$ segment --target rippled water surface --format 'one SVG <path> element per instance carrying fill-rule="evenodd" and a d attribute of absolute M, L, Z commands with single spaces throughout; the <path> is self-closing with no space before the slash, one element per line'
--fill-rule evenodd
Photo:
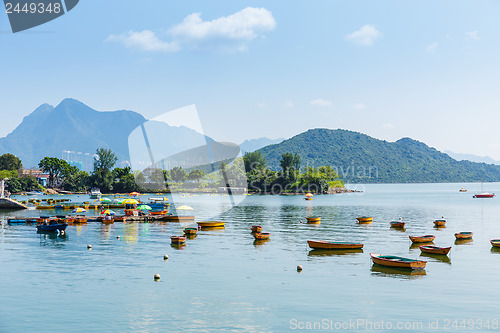
<path fill-rule="evenodd" d="M 306 328 L 336 329 L 377 331 L 377 327 L 390 324 L 393 331 L 439 331 L 450 330 L 495 331 L 499 329 L 500 253 L 491 247 L 489 239 L 500 238 L 500 199 L 472 199 L 473 192 L 480 192 L 480 184 L 413 184 L 409 185 L 366 185 L 364 194 L 322 195 L 308 202 L 299 196 L 247 196 L 242 204 L 228 211 L 227 197 L 206 195 L 188 196 L 175 203 L 192 206 L 198 222 L 221 210 L 220 219 L 226 221 L 226 229 L 201 231 L 181 249 L 170 246 L 169 235 L 181 234 L 186 223 L 117 223 L 107 226 L 96 223 L 68 227 L 66 237 L 37 234 L 34 226 L 8 226 L 6 216 L 37 216 L 38 211 L 2 212 L 0 218 L 4 219 L 0 233 L 0 332 L 19 332 L 118 331 L 147 332 L 212 331 L 275 332 Z M 425 272 L 411 272 L 372 266 L 370 252 L 397 255 L 428 260 Z M 435 246 L 454 246 L 448 257 L 424 256 L 417 247 L 411 246 L 407 235 L 436 234 Z M 363 251 L 340 252 L 309 250 L 307 239 L 363 242 Z M 269 241 L 257 243 L 249 232 L 252 224 L 262 225 L 272 235 Z M 473 242 L 455 244 L 454 232 L 474 231 Z M 406 230 L 390 229 L 389 222 L 401 217 L 407 222 Z M 372 215 L 375 221 L 368 225 L 355 224 L 355 216 Z M 319 226 L 302 223 L 311 213 L 323 217 Z M 432 221 L 443 216 L 448 220 L 446 228 L 434 229 Z M 500 183 L 484 184 L 485 190 L 500 193 Z M 84 197 L 72 196 L 72 201 L 89 200 Z M 159 283 L 153 280 L 154 273 L 162 275 Z M 463 185 L 470 190 L 466 193 L 457 192 Z M 304 266 L 301 274 L 296 271 L 297 265 Z M 164 253 L 169 255 L 169 261 L 162 260 Z"/>

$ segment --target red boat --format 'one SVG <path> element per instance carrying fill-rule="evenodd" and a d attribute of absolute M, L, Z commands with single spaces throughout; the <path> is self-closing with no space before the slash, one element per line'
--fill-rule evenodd
<path fill-rule="evenodd" d="M 475 198 L 492 198 L 496 195 L 493 193 L 485 193 L 487 192 L 484 193 L 476 194 L 472 197 Z"/>

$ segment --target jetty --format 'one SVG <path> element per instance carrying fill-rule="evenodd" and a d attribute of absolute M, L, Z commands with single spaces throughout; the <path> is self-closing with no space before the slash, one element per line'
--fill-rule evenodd
<path fill-rule="evenodd" d="M 8 198 L 0 198 L 0 210 L 3 209 L 11 209 L 9 210 L 17 209 L 21 210 L 22 209 L 27 209 L 29 208 L 25 205 L 12 199 Z"/>

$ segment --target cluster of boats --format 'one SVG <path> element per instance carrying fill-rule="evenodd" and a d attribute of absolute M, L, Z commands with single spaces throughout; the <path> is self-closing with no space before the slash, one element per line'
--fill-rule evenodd
<path fill-rule="evenodd" d="M 200 221 L 202 222 L 197 222 L 198 228 L 192 227 L 186 227 L 183 231 L 184 235 L 174 235 L 170 237 L 172 246 L 180 247 L 185 245 L 187 239 L 194 239 L 197 235 L 198 230 L 220 228 L 225 228 L 225 222 L 221 221 Z M 194 221 L 194 216 L 193 219 Z"/>

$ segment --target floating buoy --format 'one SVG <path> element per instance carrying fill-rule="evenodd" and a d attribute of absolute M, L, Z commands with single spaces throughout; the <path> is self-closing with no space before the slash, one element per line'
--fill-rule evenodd
<path fill-rule="evenodd" d="M 303 269 L 301 265 L 299 265 L 297 267 L 297 271 L 299 272 L 303 270 L 301 269 Z"/>
<path fill-rule="evenodd" d="M 168 258 L 169 258 L 167 254 L 165 254 L 163 258 L 165 259 L 163 260 L 168 260 Z"/>
<path fill-rule="evenodd" d="M 88 246 L 87 244 L 87 249 L 91 249 L 92 247 L 93 246 L 89 244 Z"/>
<path fill-rule="evenodd" d="M 117 236 L 117 239 L 120 239 L 120 236 Z"/>
<path fill-rule="evenodd" d="M 154 280 L 156 281 L 160 280 L 160 274 L 156 273 L 154 276 Z"/>

